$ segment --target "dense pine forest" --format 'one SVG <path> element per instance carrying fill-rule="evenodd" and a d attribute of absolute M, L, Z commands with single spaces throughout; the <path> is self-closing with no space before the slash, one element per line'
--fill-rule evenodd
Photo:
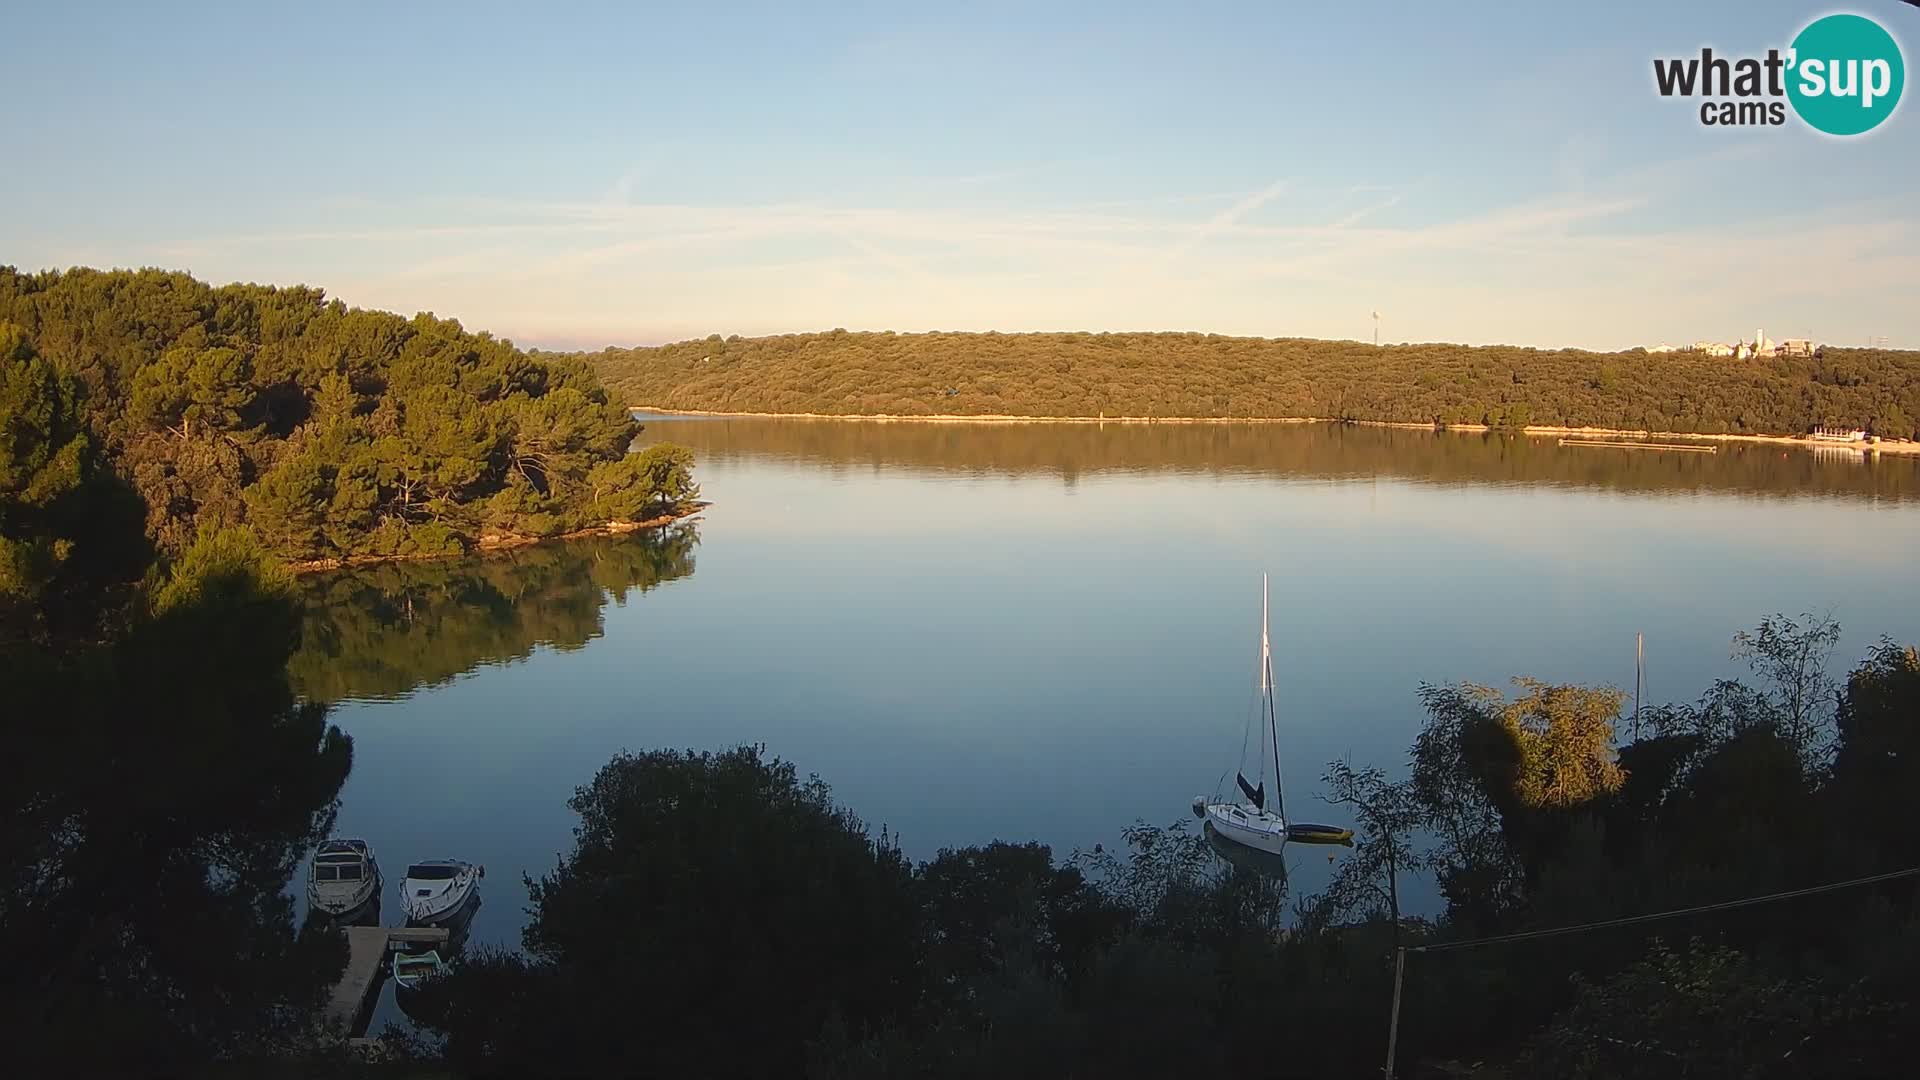
<path fill-rule="evenodd" d="M 584 357 L 626 403 L 672 409 L 851 415 L 984 415 L 1182 417 L 1296 417 L 1518 428 L 1533 425 L 1726 434 L 1802 435 L 1817 424 L 1863 428 L 1887 438 L 1914 438 L 1920 425 L 1920 352 L 1827 348 L 1821 357 L 1736 360 L 1689 353 L 1616 353 L 1432 344 L 1373 346 L 1351 341 L 1239 338 L 1192 333 L 856 333 L 837 331 L 749 339 L 716 336 L 657 347 L 604 350 Z"/>
<path fill-rule="evenodd" d="M 27 503 L 47 524 L 62 512 L 50 486 L 81 457 L 100 457 L 144 506 L 149 535 L 163 552 L 179 552 L 203 529 L 240 525 L 288 560 L 454 553 L 497 539 L 542 537 L 616 521 L 637 521 L 671 511 L 694 494 L 686 452 L 663 445 L 629 456 L 637 427 L 581 360 L 532 357 L 510 343 L 445 320 L 356 309 L 307 287 L 211 286 L 180 273 L 85 270 L 25 274 L 0 266 L 0 354 L 6 365 L 1 411 L 15 439 L 31 439 L 50 455 Z M 27 527 L 23 518 L 0 521 L 0 537 Z"/>

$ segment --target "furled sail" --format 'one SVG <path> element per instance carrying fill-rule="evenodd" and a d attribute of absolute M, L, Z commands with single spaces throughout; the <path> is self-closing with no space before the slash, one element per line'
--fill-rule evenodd
<path fill-rule="evenodd" d="M 1257 787 L 1248 783 L 1243 774 L 1236 773 L 1236 778 L 1239 786 L 1254 807 L 1258 809 L 1264 809 L 1264 781 Z"/>

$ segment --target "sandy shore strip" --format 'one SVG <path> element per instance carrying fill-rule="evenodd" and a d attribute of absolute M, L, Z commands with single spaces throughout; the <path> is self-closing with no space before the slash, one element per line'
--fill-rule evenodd
<path fill-rule="evenodd" d="M 782 413 L 713 411 L 633 405 L 631 412 L 664 417 L 679 416 L 767 419 L 790 419 L 922 423 L 1071 424 L 1338 424 L 1395 429 L 1481 433 L 1497 430 L 1485 424 L 1451 424 L 1442 426 L 1429 423 L 1353 420 L 1313 417 L 1232 417 L 1036 416 L 1001 414 L 860 414 Z M 1641 439 L 1673 439 L 1780 445 L 1792 447 L 1852 450 L 1864 453 L 1920 454 L 1920 441 L 1883 439 L 1872 443 L 1819 440 L 1803 435 L 1718 434 L 1541 425 L 1529 425 L 1513 433 L 1543 436 L 1582 436 Z"/>

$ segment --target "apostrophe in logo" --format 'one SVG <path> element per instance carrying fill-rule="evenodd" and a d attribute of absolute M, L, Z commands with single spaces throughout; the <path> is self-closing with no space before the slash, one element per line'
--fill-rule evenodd
<path fill-rule="evenodd" d="M 1653 60 L 1655 86 L 1661 97 L 1703 97 L 1698 113 L 1700 124 L 1711 127 L 1784 125 L 1788 105 L 1812 129 L 1835 136 L 1856 136 L 1878 127 L 1895 111 L 1904 87 L 1904 61 L 1896 39 L 1875 21 L 1855 14 L 1833 14 L 1817 19 L 1801 30 L 1787 49 L 1769 48 L 1763 57 L 1717 57 L 1709 46 L 1696 57 Z"/>
<path fill-rule="evenodd" d="M 1786 90 L 1794 109 L 1807 124 L 1829 135 L 1859 135 L 1880 125 L 1897 107 L 1904 85 L 1904 61 L 1894 37 L 1873 20 L 1854 14 L 1833 14 L 1812 22 L 1794 39 L 1789 57 L 1793 72 Z"/>

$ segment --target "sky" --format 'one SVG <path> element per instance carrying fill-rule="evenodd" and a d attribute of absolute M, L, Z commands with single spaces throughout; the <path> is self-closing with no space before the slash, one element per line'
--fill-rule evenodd
<path fill-rule="evenodd" d="M 1842 141 L 1803 127 L 1702 127 L 1697 104 L 1656 95 L 1652 59 L 1783 48 L 1810 19 L 1837 9 L 1872 16 L 1920 57 L 1920 8 L 1901 3 L 1487 4 L 916 4 L 259 4 L 25 4 L 0 20 L 0 57 L 11 99 L 0 111 L 0 263 L 22 268 L 163 266 L 211 280 L 316 285 L 356 306 L 433 313 L 531 345 L 566 349 L 824 329 L 1169 331 L 1338 338 L 1380 339 L 1604 348 L 1767 335 L 1920 348 L 1920 105 L 1908 101 L 1872 134 Z"/>

